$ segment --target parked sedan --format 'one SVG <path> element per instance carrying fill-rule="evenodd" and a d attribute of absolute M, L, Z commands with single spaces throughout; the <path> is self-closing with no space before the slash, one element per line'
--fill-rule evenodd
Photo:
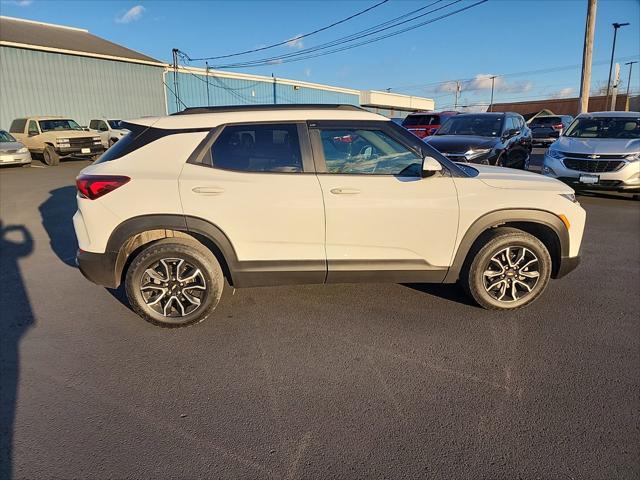
<path fill-rule="evenodd" d="M 543 174 L 561 180 L 577 189 L 614 191 L 630 193 L 640 193 L 640 112 L 595 112 L 579 115 L 560 139 L 552 144 L 545 155 L 542 171 Z"/>
<path fill-rule="evenodd" d="M 29 151 L 22 143 L 18 141 L 10 134 L 6 131 L 0 129 L 0 165 L 21 164 L 21 165 L 30 164 L 32 160 Z"/>
<path fill-rule="evenodd" d="M 433 136 L 428 137 L 423 140 L 438 150 L 450 159 L 457 162 L 467 162 L 523 169 L 527 169 L 532 147 L 531 133 L 522 116 L 514 113 L 501 113 L 460 114 L 450 117 Z"/>

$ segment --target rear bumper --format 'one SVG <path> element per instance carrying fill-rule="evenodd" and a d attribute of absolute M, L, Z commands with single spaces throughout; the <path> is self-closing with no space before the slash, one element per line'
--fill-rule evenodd
<path fill-rule="evenodd" d="M 84 277 L 90 281 L 99 285 L 109 288 L 117 288 L 120 283 L 115 274 L 116 268 L 117 253 L 96 253 L 86 252 L 78 249 L 76 257 L 76 263 Z"/>
<path fill-rule="evenodd" d="M 581 260 L 580 255 L 575 257 L 562 257 L 559 268 L 557 272 L 554 276 L 554 278 L 558 279 L 565 276 L 577 268 Z"/>

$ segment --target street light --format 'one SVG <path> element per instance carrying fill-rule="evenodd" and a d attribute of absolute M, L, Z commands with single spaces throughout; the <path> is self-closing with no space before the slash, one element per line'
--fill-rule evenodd
<path fill-rule="evenodd" d="M 609 109 L 607 108 L 610 92 L 611 77 L 615 51 L 617 31 L 620 27 L 631 25 L 628 23 L 613 23 L 612 25 L 614 28 L 614 36 L 613 41 L 611 58 L 610 65 L 609 76 L 607 86 L 607 91 L 605 105 L 605 110 Z"/>

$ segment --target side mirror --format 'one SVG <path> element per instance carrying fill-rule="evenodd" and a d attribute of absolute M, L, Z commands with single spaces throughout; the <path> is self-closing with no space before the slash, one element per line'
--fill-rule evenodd
<path fill-rule="evenodd" d="M 504 135 L 504 138 L 511 138 L 515 136 L 520 134 L 520 130 L 518 129 L 511 129 L 507 131 L 506 131 Z"/>
<path fill-rule="evenodd" d="M 38 132 L 30 131 L 28 133 L 29 138 L 30 137 L 37 136 L 38 134 Z"/>
<path fill-rule="evenodd" d="M 423 158 L 422 171 L 422 177 L 425 178 L 433 175 L 438 172 L 442 171 L 442 166 L 437 160 L 431 157 L 427 156 Z"/>

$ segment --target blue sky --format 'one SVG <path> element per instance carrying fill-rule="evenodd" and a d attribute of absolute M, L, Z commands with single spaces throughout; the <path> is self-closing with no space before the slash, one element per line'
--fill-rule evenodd
<path fill-rule="evenodd" d="M 435 98 L 439 107 L 448 107 L 453 101 L 452 84 L 446 81 L 462 80 L 461 104 L 488 102 L 490 82 L 486 77 L 492 74 L 513 74 L 496 79 L 496 101 L 514 101 L 552 96 L 576 96 L 579 88 L 582 49 L 587 0 L 490 0 L 486 3 L 445 19 L 372 44 L 318 58 L 238 70 L 243 72 L 276 76 L 362 89 L 383 89 Z M 180 48 L 193 58 L 227 54 L 287 40 L 339 20 L 376 3 L 381 0 L 343 1 L 154 1 L 149 0 L 111 1 L 1 0 L 0 7 L 3 15 L 86 28 L 95 34 L 164 61 L 170 61 L 172 47 Z M 606 83 L 613 32 L 611 22 L 631 22 L 619 32 L 615 58 L 623 62 L 640 59 L 640 0 L 599 0 L 598 4 L 592 87 Z M 318 34 L 238 60 L 249 60 L 266 56 L 295 52 L 356 32 L 426 5 L 434 1 L 391 0 L 362 16 Z M 640 67 L 636 64 L 631 85 L 633 91 L 640 91 Z M 430 18 L 474 2 L 464 1 L 423 18 Z M 569 67 L 543 74 L 537 71 L 557 67 Z M 622 78 L 626 81 L 629 67 L 622 65 Z M 445 5 L 454 0 L 445 0 L 431 8 Z"/>

